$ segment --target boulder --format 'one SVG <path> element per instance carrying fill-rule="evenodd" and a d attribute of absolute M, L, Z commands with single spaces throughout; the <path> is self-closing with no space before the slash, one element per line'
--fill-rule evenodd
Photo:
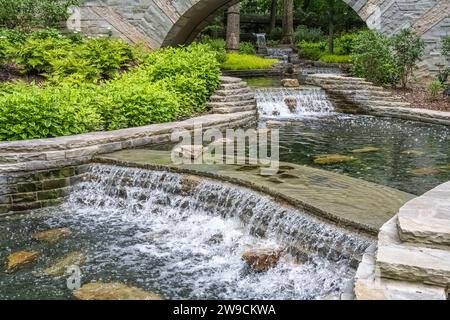
<path fill-rule="evenodd" d="M 19 251 L 11 254 L 7 257 L 6 270 L 9 273 L 16 271 L 18 269 L 35 262 L 38 258 L 39 256 L 39 252 L 33 251 Z"/>
<path fill-rule="evenodd" d="M 285 79 L 281 80 L 281 85 L 284 87 L 298 87 L 300 86 L 299 81 L 298 79 Z"/>
<path fill-rule="evenodd" d="M 315 157 L 314 162 L 315 164 L 324 165 L 340 163 L 344 162 L 348 162 L 357 160 L 357 159 L 351 156 L 342 155 L 336 154 L 330 154 L 326 155 L 320 155 Z"/>
<path fill-rule="evenodd" d="M 83 263 L 85 259 L 83 253 L 79 252 L 74 252 L 69 254 L 63 258 L 55 262 L 54 264 L 47 268 L 43 271 L 45 275 L 52 276 L 60 276 L 64 275 L 69 267 L 75 265 L 79 265 Z"/>
<path fill-rule="evenodd" d="M 285 98 L 284 102 L 288 108 L 291 113 L 295 113 L 297 109 L 298 105 L 298 101 L 294 98 L 290 97 L 286 98 Z"/>
<path fill-rule="evenodd" d="M 145 291 L 139 288 L 128 286 L 124 284 L 120 283 L 110 283 L 92 282 L 82 286 L 82 287 L 74 292 L 74 298 L 81 300 L 162 300 L 162 298 L 157 294 L 150 292 Z"/>
<path fill-rule="evenodd" d="M 242 258 L 251 269 L 256 272 L 263 272 L 275 267 L 278 263 L 280 259 L 281 254 L 282 250 L 266 249 L 257 249 L 249 251 L 242 253 Z"/>
<path fill-rule="evenodd" d="M 56 242 L 61 239 L 66 238 L 72 235 L 72 231 L 68 228 L 55 228 L 57 229 L 52 229 L 36 233 L 33 235 L 33 239 L 40 241 L 44 241 L 52 243 Z"/>
<path fill-rule="evenodd" d="M 197 176 L 189 175 L 187 175 L 183 177 L 182 191 L 185 193 L 192 193 L 202 181 L 202 178 L 201 178 Z"/>

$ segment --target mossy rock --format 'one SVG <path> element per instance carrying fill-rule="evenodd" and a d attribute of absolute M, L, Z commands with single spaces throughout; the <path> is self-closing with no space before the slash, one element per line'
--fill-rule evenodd
<path fill-rule="evenodd" d="M 10 273 L 15 271 L 18 269 L 28 265 L 35 262 L 38 258 L 40 254 L 38 253 L 40 252 L 32 251 L 19 251 L 11 254 L 7 257 L 6 270 L 6 272 Z"/>
<path fill-rule="evenodd" d="M 335 164 L 340 163 L 349 162 L 357 160 L 357 158 L 350 156 L 343 155 L 337 154 L 329 154 L 325 155 L 322 155 L 316 156 L 314 160 L 314 164 L 323 165 Z"/>

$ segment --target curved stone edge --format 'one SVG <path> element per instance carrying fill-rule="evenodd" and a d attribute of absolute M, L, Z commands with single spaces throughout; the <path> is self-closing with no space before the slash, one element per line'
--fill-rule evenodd
<path fill-rule="evenodd" d="M 92 162 L 97 163 L 115 165 L 125 167 L 133 167 L 142 169 L 164 171 L 183 174 L 193 175 L 208 178 L 219 181 L 227 182 L 235 185 L 245 187 L 272 197 L 278 202 L 283 202 L 305 211 L 326 222 L 333 222 L 336 226 L 359 233 L 363 233 L 367 236 L 373 237 L 377 235 L 378 229 L 371 226 L 337 216 L 318 207 L 312 205 L 300 200 L 291 197 L 272 189 L 253 183 L 249 181 L 233 177 L 226 176 L 216 173 L 184 168 L 179 168 L 156 164 L 148 164 L 136 163 L 101 157 L 95 157 Z"/>

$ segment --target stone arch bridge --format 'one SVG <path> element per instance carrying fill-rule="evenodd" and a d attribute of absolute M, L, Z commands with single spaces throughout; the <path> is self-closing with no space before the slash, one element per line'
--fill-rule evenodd
<path fill-rule="evenodd" d="M 154 49 L 166 46 L 188 43 L 193 40 L 196 36 L 220 10 L 238 2 L 237 0 L 85 0 L 82 8 L 75 8 L 71 17 L 68 22 L 69 29 L 76 30 L 92 35 L 112 34 L 130 42 L 144 42 L 149 47 Z M 371 29 L 378 30 L 386 34 L 393 34 L 405 27 L 412 27 L 427 43 L 426 55 L 422 67 L 430 71 L 437 71 L 436 65 L 445 63 L 440 54 L 440 37 L 450 34 L 450 0 L 343 0 L 358 13 Z"/>

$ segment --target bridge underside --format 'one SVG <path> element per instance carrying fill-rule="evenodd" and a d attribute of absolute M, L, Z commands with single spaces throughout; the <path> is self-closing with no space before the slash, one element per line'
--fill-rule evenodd
<path fill-rule="evenodd" d="M 75 10 L 68 22 L 69 29 L 78 30 L 91 35 L 102 35 L 111 34 L 133 43 L 143 42 L 153 49 L 192 42 L 197 35 L 220 10 L 238 2 L 238 0 L 86 0 L 81 8 Z M 450 35 L 450 0 L 343 0 L 358 13 L 371 29 L 375 29 L 387 34 L 393 34 L 406 27 L 412 27 L 417 33 L 423 37 L 427 45 L 426 56 L 421 68 L 432 72 L 437 70 L 437 65 L 446 63 L 440 54 L 440 37 Z"/>

